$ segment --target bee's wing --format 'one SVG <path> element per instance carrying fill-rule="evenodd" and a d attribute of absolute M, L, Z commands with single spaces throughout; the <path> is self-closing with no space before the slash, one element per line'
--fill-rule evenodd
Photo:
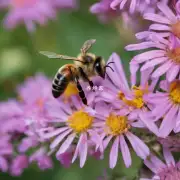
<path fill-rule="evenodd" d="M 96 41 L 96 39 L 92 39 L 85 41 L 85 42 L 82 47 L 81 49 L 81 53 L 84 54 L 89 50 Z"/>
<path fill-rule="evenodd" d="M 65 55 L 57 54 L 53 52 L 45 51 L 40 51 L 39 53 L 43 55 L 48 57 L 49 58 L 57 58 L 67 60 L 71 60 L 80 61 L 78 58 L 74 57 L 67 56 Z"/>

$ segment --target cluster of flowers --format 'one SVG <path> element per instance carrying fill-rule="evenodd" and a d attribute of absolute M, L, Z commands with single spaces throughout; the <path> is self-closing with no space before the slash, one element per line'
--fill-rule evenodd
<path fill-rule="evenodd" d="M 83 167 L 88 156 L 94 156 L 98 159 L 102 159 L 105 150 L 110 148 L 109 161 L 109 168 L 115 168 L 119 155 L 121 155 L 127 168 L 131 166 L 132 162 L 131 155 L 131 149 L 143 160 L 145 165 L 154 173 L 152 179 L 180 180 L 180 163 L 176 162 L 172 154 L 173 151 L 180 152 L 180 141 L 179 139 L 180 125 L 180 22 L 179 17 L 180 9 L 180 1 L 178 1 L 173 12 L 165 2 L 157 3 L 157 13 L 153 12 L 144 14 L 145 19 L 157 22 L 149 27 L 149 31 L 144 31 L 137 34 L 137 38 L 143 41 L 138 44 L 128 45 L 125 50 L 142 50 L 151 48 L 151 50 L 135 56 L 130 63 L 130 68 L 131 76 L 129 84 L 124 71 L 120 57 L 114 52 L 106 63 L 113 62 L 112 67 L 114 71 L 107 69 L 107 74 L 105 80 L 97 77 L 93 79 L 94 85 L 98 87 L 103 85 L 103 91 L 85 91 L 88 102 L 88 106 L 83 105 L 78 95 L 78 92 L 74 84 L 70 84 L 62 96 L 58 99 L 54 99 L 51 94 L 51 81 L 40 73 L 33 78 L 28 78 L 26 82 L 17 88 L 18 98 L 0 103 L 0 119 L 1 123 L 0 132 L 0 169 L 5 172 L 8 171 L 14 175 L 20 175 L 23 171 L 31 162 L 36 162 L 41 169 L 46 169 L 54 167 L 50 156 L 55 153 L 58 160 L 66 167 L 67 167 L 79 157 L 80 163 L 80 167 Z M 128 0 L 109 0 L 110 3 L 109 8 L 120 6 L 121 8 Z M 161 144 L 162 149 L 158 150 L 164 154 L 163 160 L 156 156 L 156 151 L 153 147 L 154 142 Z M 134 11 L 136 2 L 141 1 L 131 0 L 131 8 L 130 12 Z M 137 74 L 140 68 L 140 84 L 138 81 Z M 87 83 L 83 83 L 83 88 L 87 87 Z M 151 1 L 145 0 L 147 4 Z M 103 0 L 102 3 L 108 1 Z"/>
<path fill-rule="evenodd" d="M 0 8 L 3 9 L 8 9 L 8 13 L 4 19 L 4 25 L 7 29 L 11 29 L 15 28 L 17 24 L 24 23 L 28 31 L 31 32 L 35 30 L 35 23 L 37 23 L 41 25 L 45 25 L 49 19 L 50 20 L 56 19 L 56 14 L 59 9 L 61 10 L 66 9 L 74 9 L 78 8 L 78 2 L 75 0 L 65 0 L 67 1 L 61 0 L 0 0 Z"/>

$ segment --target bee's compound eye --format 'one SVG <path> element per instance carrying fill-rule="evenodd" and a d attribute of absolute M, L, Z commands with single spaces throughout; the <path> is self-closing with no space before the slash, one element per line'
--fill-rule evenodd
<path fill-rule="evenodd" d="M 91 56 L 85 56 L 85 61 L 89 63 L 93 61 L 91 60 L 93 60 Z"/>

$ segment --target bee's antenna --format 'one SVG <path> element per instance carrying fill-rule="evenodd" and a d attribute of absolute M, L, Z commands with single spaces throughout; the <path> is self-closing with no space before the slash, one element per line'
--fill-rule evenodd
<path fill-rule="evenodd" d="M 116 62 L 109 62 L 107 65 L 114 63 Z"/>
<path fill-rule="evenodd" d="M 108 67 L 114 72 L 113 68 L 107 65 L 104 67 L 106 68 Z"/>

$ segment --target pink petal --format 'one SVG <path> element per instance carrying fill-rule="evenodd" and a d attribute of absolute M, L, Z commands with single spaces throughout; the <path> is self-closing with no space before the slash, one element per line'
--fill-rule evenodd
<path fill-rule="evenodd" d="M 106 149 L 109 143 L 113 136 L 111 135 L 109 136 L 103 141 L 103 145 L 104 149 Z"/>
<path fill-rule="evenodd" d="M 165 31 L 171 31 L 171 28 L 169 26 L 160 24 L 153 24 L 148 28 L 152 30 Z"/>
<path fill-rule="evenodd" d="M 178 107 L 177 106 L 173 106 L 168 112 L 165 116 L 161 124 L 159 131 L 159 136 L 164 138 L 168 136 L 173 129 L 175 125 L 173 122 L 173 121 L 176 116 L 178 109 Z"/>
<path fill-rule="evenodd" d="M 70 129 L 64 132 L 54 139 L 50 146 L 51 149 L 53 149 L 60 144 L 60 142 L 73 130 Z"/>
<path fill-rule="evenodd" d="M 148 61 L 142 66 L 141 71 L 143 71 L 149 68 L 154 67 L 157 65 L 162 63 L 168 60 L 168 58 L 166 57 L 159 57 L 161 58 L 156 58 L 152 60 Z"/>
<path fill-rule="evenodd" d="M 137 155 L 143 159 L 146 159 L 147 157 L 150 153 L 149 149 L 145 143 L 136 136 L 130 132 L 127 132 L 126 135 L 132 146 Z"/>
<path fill-rule="evenodd" d="M 144 49 L 156 47 L 156 43 L 150 41 L 148 42 L 144 42 L 137 44 L 132 44 L 125 47 L 126 50 L 128 51 L 143 50 Z"/>
<path fill-rule="evenodd" d="M 153 21 L 160 23 L 167 24 L 171 24 L 171 21 L 164 17 L 160 15 L 152 13 L 145 13 L 143 17 L 145 18 L 143 19 L 145 19 Z"/>
<path fill-rule="evenodd" d="M 155 71 L 152 75 L 153 78 L 155 78 L 159 77 L 165 73 L 172 67 L 173 63 L 171 61 L 167 61 L 166 63 L 162 65 L 157 69 Z"/>
<path fill-rule="evenodd" d="M 169 112 L 169 110 L 172 106 L 172 104 L 167 102 L 163 102 L 163 104 L 166 103 L 168 104 L 165 106 L 160 106 L 156 107 L 153 111 L 152 109 L 152 114 L 155 115 L 157 120 L 158 120 L 164 116 L 167 112 L 168 110 Z"/>
<path fill-rule="evenodd" d="M 120 138 L 120 147 L 122 154 L 123 159 L 125 164 L 127 168 L 131 166 L 132 162 L 131 155 L 127 144 L 125 140 L 123 135 L 121 135 Z"/>
<path fill-rule="evenodd" d="M 65 153 L 65 152 L 70 146 L 74 139 L 76 135 L 76 133 L 72 133 L 74 134 L 69 135 L 66 140 L 65 140 L 56 154 L 58 156 L 61 154 Z"/>
<path fill-rule="evenodd" d="M 83 140 L 83 134 L 81 134 L 76 147 L 74 155 L 72 159 L 72 164 L 76 159 L 77 157 L 79 152 L 79 148 Z"/>
<path fill-rule="evenodd" d="M 152 131 L 157 137 L 158 135 L 158 128 L 155 123 L 154 123 L 152 119 L 151 119 L 147 116 L 146 115 L 144 111 L 144 113 L 142 111 L 139 115 L 142 122 L 143 120 L 143 122 L 147 127 L 150 131 Z"/>
<path fill-rule="evenodd" d="M 166 75 L 168 81 L 170 82 L 174 80 L 178 74 L 180 70 L 180 65 L 173 65 L 168 71 Z"/>
<path fill-rule="evenodd" d="M 80 167 L 81 169 L 84 165 L 87 157 L 88 146 L 87 141 L 87 135 L 85 132 L 83 135 L 82 142 L 79 147 L 80 162 Z"/>
<path fill-rule="evenodd" d="M 135 10 L 136 6 L 136 0 L 131 0 L 130 9 L 130 13 L 133 14 Z"/>
<path fill-rule="evenodd" d="M 163 79 L 160 83 L 160 88 L 165 91 L 168 91 L 169 87 L 169 85 L 168 81 L 164 80 Z"/>
<path fill-rule="evenodd" d="M 118 157 L 119 142 L 119 136 L 117 136 L 112 146 L 110 153 L 110 168 L 113 169 L 116 165 Z"/>
<path fill-rule="evenodd" d="M 54 130 L 51 132 L 50 132 L 43 134 L 43 138 L 48 139 L 58 135 L 59 134 L 67 130 L 68 129 L 70 128 L 68 127 L 61 127 L 63 128 L 59 128 L 55 130 Z"/>
<path fill-rule="evenodd" d="M 110 7 L 114 10 L 118 9 L 117 8 L 117 7 L 122 0 L 113 0 L 111 4 L 110 3 Z M 126 3 L 127 0 L 124 2 Z M 121 2 L 121 4 L 122 4 L 122 3 Z"/>
<path fill-rule="evenodd" d="M 175 167 L 176 162 L 175 164 L 175 160 L 172 154 L 169 149 L 164 147 L 163 150 L 163 154 L 167 165 L 172 166 L 170 165 L 174 165 Z"/>
<path fill-rule="evenodd" d="M 174 129 L 175 134 L 176 133 L 180 132 L 180 107 L 178 110 L 178 114 L 176 120 L 176 127 Z"/>
<path fill-rule="evenodd" d="M 133 61 L 138 62 L 136 63 L 141 63 L 148 60 L 156 58 L 159 58 L 165 55 L 165 51 L 161 50 L 150 50 L 152 51 L 148 51 L 135 56 L 133 59 Z"/>
<path fill-rule="evenodd" d="M 0 156 L 0 170 L 3 172 L 7 172 L 8 170 L 8 163 L 6 159 L 4 157 Z"/>
<path fill-rule="evenodd" d="M 166 165 L 163 163 L 165 162 L 163 162 L 157 157 L 153 155 L 151 157 L 151 161 L 154 165 L 156 168 L 156 172 L 165 168 L 166 168 Z"/>
<path fill-rule="evenodd" d="M 158 3 L 157 5 L 158 7 L 164 14 L 171 22 L 172 24 L 175 23 L 176 23 L 177 19 L 175 15 L 169 7 L 164 3 Z"/>

